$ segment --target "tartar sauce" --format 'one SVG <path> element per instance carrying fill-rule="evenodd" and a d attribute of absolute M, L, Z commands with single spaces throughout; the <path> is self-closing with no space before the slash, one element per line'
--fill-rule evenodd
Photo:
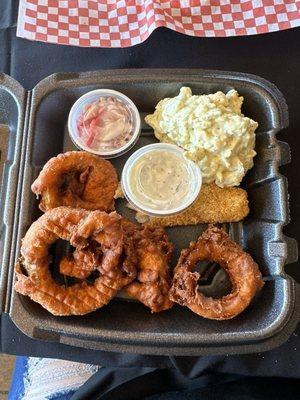
<path fill-rule="evenodd" d="M 138 158 L 131 168 L 129 178 L 129 184 L 133 195 L 141 204 L 154 210 L 166 210 L 179 207 L 186 199 L 189 195 L 191 187 L 192 178 L 187 163 L 184 158 L 174 153 L 161 150 L 148 152 Z"/>

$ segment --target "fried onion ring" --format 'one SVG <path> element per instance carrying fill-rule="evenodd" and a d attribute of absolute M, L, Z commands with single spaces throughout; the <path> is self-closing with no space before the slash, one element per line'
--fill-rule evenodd
<path fill-rule="evenodd" d="M 29 297 L 40 304 L 54 315 L 82 315 L 93 311 L 105 305 L 116 295 L 117 291 L 127 285 L 135 278 L 136 272 L 133 258 L 124 257 L 124 236 L 121 227 L 121 217 L 115 213 L 108 214 L 100 211 L 94 211 L 90 212 L 86 210 L 67 207 L 58 207 L 47 212 L 31 225 L 22 242 L 20 258 L 16 265 L 16 278 L 15 289 L 20 293 Z M 91 243 L 98 242 L 102 255 L 97 266 L 99 276 L 92 285 L 85 281 L 66 287 L 58 285 L 53 278 L 49 269 L 51 258 L 49 254 L 49 247 L 59 238 L 70 242 L 72 246 L 81 251 L 90 247 Z"/>
<path fill-rule="evenodd" d="M 263 287 L 264 283 L 259 268 L 250 255 L 243 251 L 241 247 L 234 242 L 230 240 L 225 231 L 211 226 L 198 238 L 197 242 L 190 243 L 190 248 L 182 251 L 175 270 L 170 296 L 173 301 L 187 307 L 200 316 L 211 319 L 222 320 L 230 319 L 241 313 L 250 303 L 255 294 Z M 204 260 L 217 262 L 228 274 L 232 283 L 232 292 L 221 298 L 217 298 L 207 297 L 198 291 L 198 281 L 200 274 L 196 272 L 191 272 L 198 262 Z"/>
<path fill-rule="evenodd" d="M 79 151 L 71 151 L 52 158 L 46 163 L 36 180 L 32 184 L 31 189 L 37 196 L 41 196 L 39 207 L 44 212 L 50 209 L 61 206 L 67 206 L 92 210 L 100 210 L 109 212 L 114 210 L 114 196 L 118 183 L 117 175 L 113 166 L 110 162 L 90 153 Z"/>
<path fill-rule="evenodd" d="M 127 237 L 132 237 L 138 261 L 137 265 L 138 271 L 136 279 L 125 288 L 125 292 L 130 296 L 138 300 L 151 309 L 151 312 L 159 312 L 171 308 L 173 303 L 169 298 L 169 292 L 171 285 L 171 281 L 169 273 L 169 264 L 173 249 L 173 245 L 169 241 L 162 227 L 148 228 L 150 227 L 140 227 L 124 219 L 122 219 L 122 226 Z"/>
<path fill-rule="evenodd" d="M 81 279 L 86 279 L 91 273 L 97 269 L 97 267 L 101 261 L 102 254 L 99 244 L 97 247 L 97 242 L 93 241 L 87 248 L 83 249 L 75 249 L 75 251 L 62 258 L 59 264 L 59 272 L 64 275 Z"/>

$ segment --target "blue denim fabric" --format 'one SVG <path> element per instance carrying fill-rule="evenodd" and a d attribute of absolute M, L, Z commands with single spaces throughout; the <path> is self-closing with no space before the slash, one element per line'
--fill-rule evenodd
<path fill-rule="evenodd" d="M 24 392 L 24 382 L 23 377 L 27 370 L 27 362 L 28 358 L 26 357 L 17 357 L 16 360 L 13 374 L 12 378 L 11 385 L 8 397 L 8 400 L 17 400 L 21 399 Z"/>
<path fill-rule="evenodd" d="M 8 397 L 8 400 L 21 400 L 24 394 L 24 378 L 27 374 L 28 364 L 28 357 L 17 357 L 16 359 L 15 366 L 12 378 L 11 385 Z M 51 400 L 70 400 L 75 391 L 69 391 L 69 392 L 55 396 L 55 395 L 51 397 Z"/>

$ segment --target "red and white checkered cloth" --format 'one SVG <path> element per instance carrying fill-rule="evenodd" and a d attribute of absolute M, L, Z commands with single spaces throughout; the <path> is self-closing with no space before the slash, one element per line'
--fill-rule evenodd
<path fill-rule="evenodd" d="M 156 0 L 37 0 L 20 0 L 17 35 L 24 38 L 52 43 L 91 47 L 127 47 L 142 43 L 157 27 L 166 27 L 187 35 L 203 37 L 217 37 L 258 34 L 271 32 L 300 26 L 300 0 L 208 0 L 176 0 L 170 1 Z"/>

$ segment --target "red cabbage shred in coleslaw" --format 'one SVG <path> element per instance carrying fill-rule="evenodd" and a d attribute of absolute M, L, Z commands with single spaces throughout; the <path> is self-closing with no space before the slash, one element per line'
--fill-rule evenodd
<path fill-rule="evenodd" d="M 77 121 L 78 134 L 85 146 L 96 151 L 111 151 L 122 147 L 127 144 L 132 137 L 133 133 L 133 125 L 131 113 L 124 103 L 113 97 L 102 97 L 98 100 L 85 106 L 83 112 L 80 116 Z"/>

